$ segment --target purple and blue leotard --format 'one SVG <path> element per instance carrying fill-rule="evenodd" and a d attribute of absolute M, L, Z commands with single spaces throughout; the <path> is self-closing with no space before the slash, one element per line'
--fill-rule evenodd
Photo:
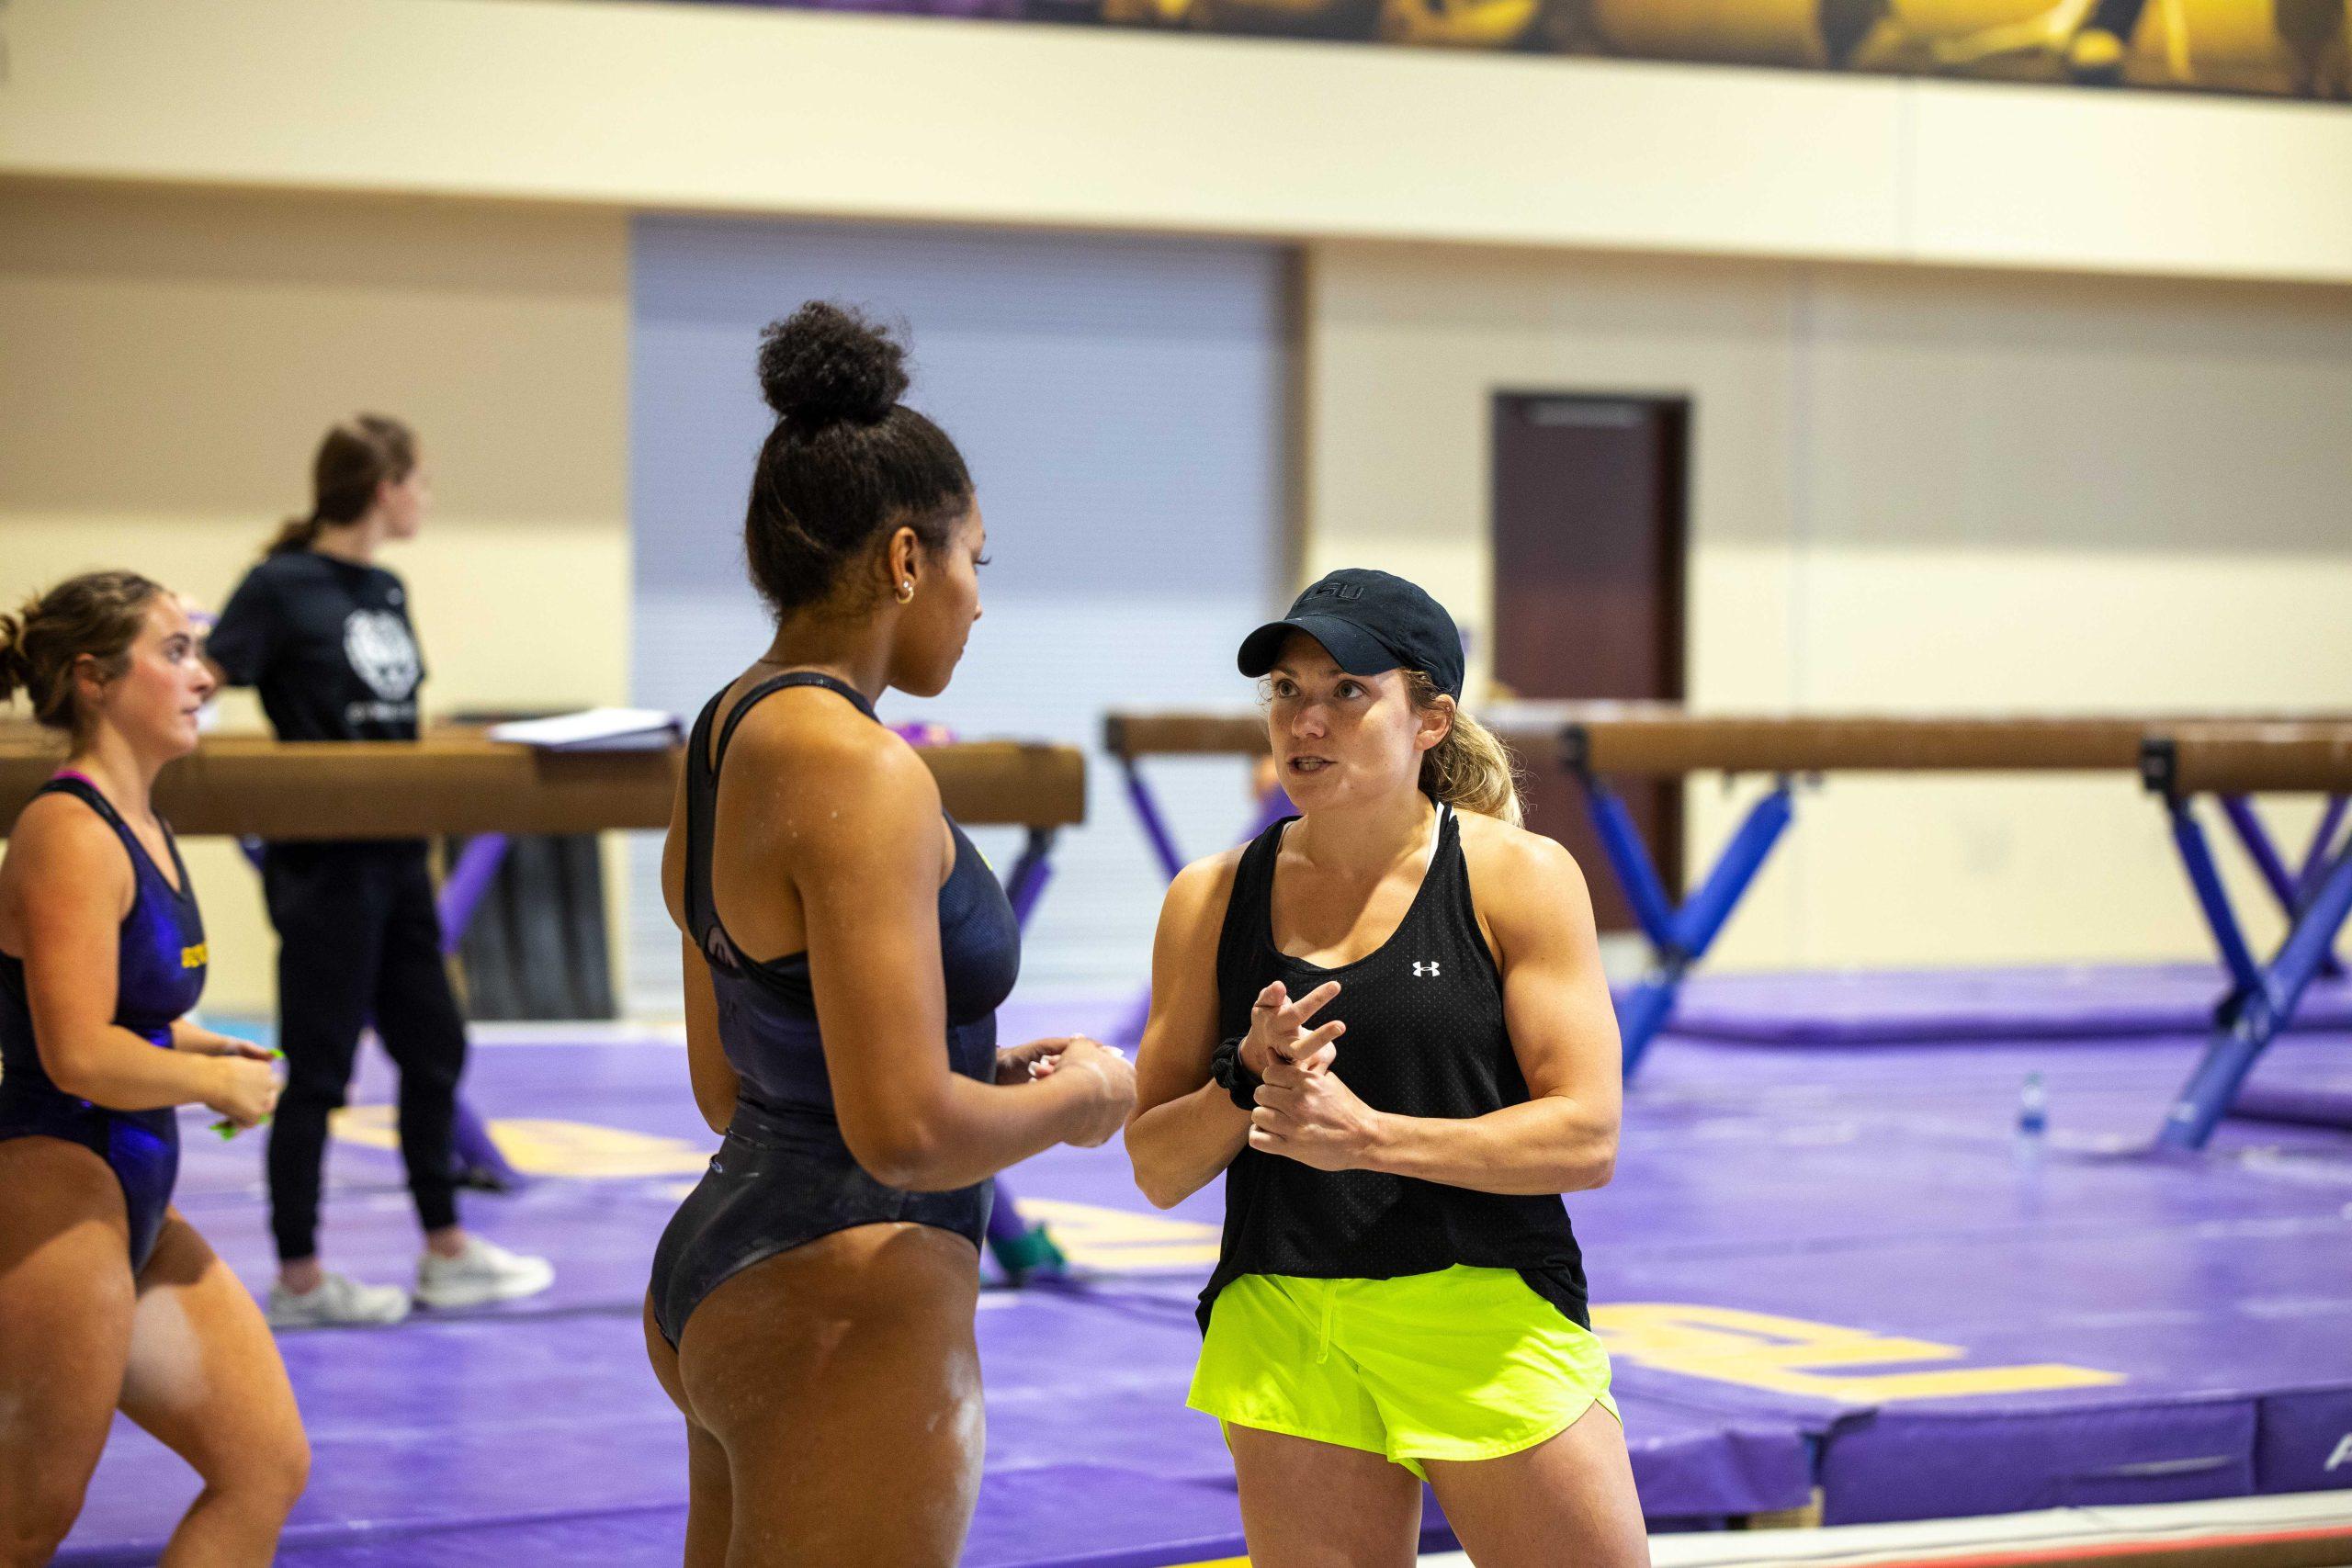
<path fill-rule="evenodd" d="M 101 1106 L 57 1089 L 43 1067 L 35 1040 L 22 958 L 0 952 L 0 1139 L 41 1135 L 83 1145 L 106 1160 L 119 1180 L 129 1216 L 130 1261 L 134 1273 L 144 1268 L 159 1236 L 177 1173 L 179 1148 L 175 1112 L 172 1108 L 126 1111 Z M 83 800 L 115 829 L 129 854 L 136 879 L 136 897 L 118 932 L 116 1024 L 162 1049 L 171 1049 L 170 1025 L 196 1005 L 204 986 L 208 957 L 202 921 L 191 883 L 167 827 L 164 831 L 178 885 L 166 877 L 119 814 L 98 791 L 78 774 L 59 773 L 40 793 L 64 793 Z"/>

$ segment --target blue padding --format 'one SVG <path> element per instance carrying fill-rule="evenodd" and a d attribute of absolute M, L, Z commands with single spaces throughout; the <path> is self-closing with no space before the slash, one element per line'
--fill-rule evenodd
<path fill-rule="evenodd" d="M 1623 895 L 1651 946 L 1661 953 L 1675 945 L 1673 906 L 1642 836 L 1623 801 L 1597 780 L 1585 780 L 1589 812 L 1596 830 Z"/>

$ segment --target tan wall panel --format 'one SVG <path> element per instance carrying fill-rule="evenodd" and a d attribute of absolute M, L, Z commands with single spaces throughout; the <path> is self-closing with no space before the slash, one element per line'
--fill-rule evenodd
<path fill-rule="evenodd" d="M 1695 402 L 1689 604 L 1690 698 L 1702 706 L 1906 710 L 2340 707 L 2352 679 L 2352 296 L 2342 291 L 1689 262 L 1645 265 L 1340 244 L 1316 248 L 1306 271 L 1308 568 L 1389 564 L 1424 578 L 1484 642 L 1489 595 L 1487 409 L 1494 391 L 1549 389 L 1691 396 Z M 2205 941 L 2152 804 L 2121 779 L 1833 781 L 1800 801 L 1799 827 L 1724 939 L 1731 964 L 1944 964 L 2200 956 Z M 1703 864 L 1752 795 L 1703 779 L 1689 789 L 1690 853 Z M 2308 827 L 2300 806 L 2280 813 L 2291 841 Z M 2277 929 L 2242 880 L 2256 930 Z"/>
<path fill-rule="evenodd" d="M 480 705 L 548 706 L 623 700 L 627 693 L 629 556 L 627 507 L 627 230 L 619 216 L 443 205 L 17 186 L 0 192 L 0 332 L 10 370 L 0 381 L 0 595 L 12 599 L 73 571 L 97 565 L 131 565 L 218 606 L 280 516 L 308 505 L 308 457 L 328 422 L 361 407 L 397 412 L 418 427 L 437 498 L 424 537 L 386 557 L 409 580 L 429 665 L 428 714 Z M 190 861 L 205 897 L 216 962 L 208 1005 L 244 1011 L 267 1007 L 273 948 L 250 873 L 225 846 L 207 846 Z M 249 693 L 223 701 L 225 724 L 258 724 Z"/>
<path fill-rule="evenodd" d="M 2110 548 L 1818 546 L 1807 554 L 1806 689 L 1820 707 L 2341 710 L 2352 687 L 2352 634 L 2339 607 L 2352 601 L 2352 541 L 2335 554 L 2135 547 L 2120 539 Z M 1803 804 L 1804 865 L 1799 958 L 1837 964 L 2010 962 L 2022 958 L 2191 957 L 2211 951 L 2156 806 L 2132 777 L 2097 779 L 1838 780 Z M 2317 808 L 2311 800 L 2264 802 L 2290 856 L 2300 854 Z M 2267 898 L 2246 875 L 2233 883 L 2259 946 L 2284 934 Z M 2244 871 L 2216 814 L 2207 816 L 2225 866 Z"/>
<path fill-rule="evenodd" d="M 1558 389 L 1692 397 L 1696 406 L 1691 487 L 1695 541 L 1689 570 L 1690 682 L 1694 701 L 1728 705 L 1785 706 L 1796 583 L 1790 563 L 1794 447 L 1789 393 L 1796 372 L 1797 274 L 1778 265 L 1555 259 L 1372 245 L 1316 246 L 1306 272 L 1307 571 L 1372 564 L 1415 574 L 1453 611 L 1473 637 L 1476 680 L 1483 680 L 1491 614 L 1489 409 L 1494 391 Z M 1761 961 L 1793 953 L 1793 881 L 1786 857 L 1766 870 L 1732 936 Z M 1690 791 L 1692 843 L 1711 846 L 1727 829 L 1736 800 L 1710 783 Z"/>
<path fill-rule="evenodd" d="M 2352 278 L 2352 118 L 2340 104 L 2258 102 L 2183 94 L 2107 93 L 1968 83 L 1919 93 L 1910 119 L 1905 223 L 1914 257 L 1937 264 L 2070 268 L 2095 255 L 2114 271 L 2226 277 Z M 2153 97 L 2162 112 L 2143 112 Z"/>

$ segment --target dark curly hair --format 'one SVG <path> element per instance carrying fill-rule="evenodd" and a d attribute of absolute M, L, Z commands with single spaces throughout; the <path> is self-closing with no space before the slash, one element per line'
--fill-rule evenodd
<path fill-rule="evenodd" d="M 778 618 L 831 598 L 848 570 L 886 531 L 910 526 L 928 552 L 939 552 L 973 501 L 973 480 L 953 441 L 929 418 L 899 401 L 909 387 L 903 344 L 856 311 L 830 302 L 811 301 L 763 330 L 758 365 L 763 394 L 778 417 L 759 454 L 743 526 L 746 557 L 752 581 Z"/>
<path fill-rule="evenodd" d="M 67 580 L 26 602 L 17 615 L 0 615 L 0 703 L 25 693 L 36 721 L 46 728 L 72 731 L 77 727 L 73 671 L 81 656 L 94 657 L 104 679 L 118 678 L 129 666 L 128 655 L 152 602 L 164 591 L 158 583 L 131 571 L 111 570 L 87 573 Z"/>

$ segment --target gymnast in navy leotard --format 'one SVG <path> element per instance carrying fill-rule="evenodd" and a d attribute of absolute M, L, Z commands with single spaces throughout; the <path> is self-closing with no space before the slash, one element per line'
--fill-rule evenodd
<path fill-rule="evenodd" d="M 778 627 L 769 651 L 717 694 L 696 723 L 664 853 L 663 890 L 681 933 L 690 1067 L 697 1106 L 726 1141 L 662 1240 L 645 1307 L 648 1356 L 687 1423 L 690 1490 L 687 1564 L 816 1563 L 944 1568 L 956 1560 L 978 1488 L 982 1428 L 973 1314 L 992 1174 L 1055 1143 L 1102 1144 L 1116 1132 L 1133 1100 L 1133 1072 L 1114 1052 L 1076 1037 L 997 1049 L 994 1015 L 1018 973 L 1018 929 L 1004 895 L 972 845 L 943 812 L 938 787 L 914 749 L 874 719 L 873 700 L 887 687 L 933 696 L 946 685 L 977 618 L 984 531 L 963 461 L 939 426 L 897 400 L 906 386 L 899 347 L 848 311 L 810 304 L 765 335 L 761 380 L 778 419 L 760 455 L 745 523 L 746 557 Z"/>
<path fill-rule="evenodd" d="M 170 831 L 149 804 L 157 773 L 197 743 L 196 713 L 214 684 L 179 601 L 136 574 L 106 571 L 70 580 L 0 622 L 0 700 L 24 691 L 38 720 L 72 737 L 66 763 L 17 816 L 0 863 L 0 1562 L 47 1561 L 70 1529 L 118 1407 L 189 1461 L 206 1482 L 163 1561 L 266 1563 L 306 1475 L 308 1452 L 282 1363 L 254 1300 L 169 1201 L 179 1157 L 176 1106 L 199 1103 L 232 1130 L 259 1123 L 277 1101 L 277 1080 L 266 1050 L 200 1028 L 186 1016 L 201 992 L 209 956 L 193 887 Z"/>
<path fill-rule="evenodd" d="M 725 694 L 713 697 L 693 730 L 686 787 L 687 840 L 684 895 L 690 930 L 707 960 L 718 1005 L 718 1038 L 740 1084 L 724 1148 L 664 1233 L 655 1257 L 651 1294 L 657 1325 L 673 1348 L 693 1309 L 714 1288 L 744 1266 L 858 1224 L 901 1222 L 934 1226 L 982 1245 L 991 1199 L 988 1181 L 940 1191 L 911 1191 L 877 1182 L 852 1156 L 836 1117 L 806 952 L 763 963 L 741 959 L 718 919 L 711 897 L 711 823 L 726 743 L 760 700 L 798 685 L 830 689 L 871 719 L 874 709 L 857 691 L 828 674 L 801 671 L 763 680 L 740 699 L 713 747 L 713 718 Z M 937 897 L 947 1057 L 953 1071 L 988 1084 L 997 1074 L 995 1010 L 1011 992 L 1019 969 L 1020 933 L 1004 889 L 952 819 L 953 866 Z"/>
<path fill-rule="evenodd" d="M 177 1173 L 179 1148 L 176 1116 L 171 1108 L 113 1111 L 59 1089 L 43 1069 L 34 1032 L 23 959 L 0 950 L 0 1140 L 40 1134 L 80 1144 L 108 1163 L 121 1187 L 129 1227 L 129 1255 L 133 1274 L 144 1268 L 154 1248 Z M 64 794 L 83 802 L 118 835 L 132 865 L 135 889 L 130 910 L 119 925 L 114 1025 L 164 1050 L 173 1049 L 171 1025 L 194 1008 L 202 991 L 209 955 L 197 898 L 168 829 L 164 832 L 173 869 L 167 875 L 93 782 L 76 772 L 62 771 L 37 794 Z"/>

